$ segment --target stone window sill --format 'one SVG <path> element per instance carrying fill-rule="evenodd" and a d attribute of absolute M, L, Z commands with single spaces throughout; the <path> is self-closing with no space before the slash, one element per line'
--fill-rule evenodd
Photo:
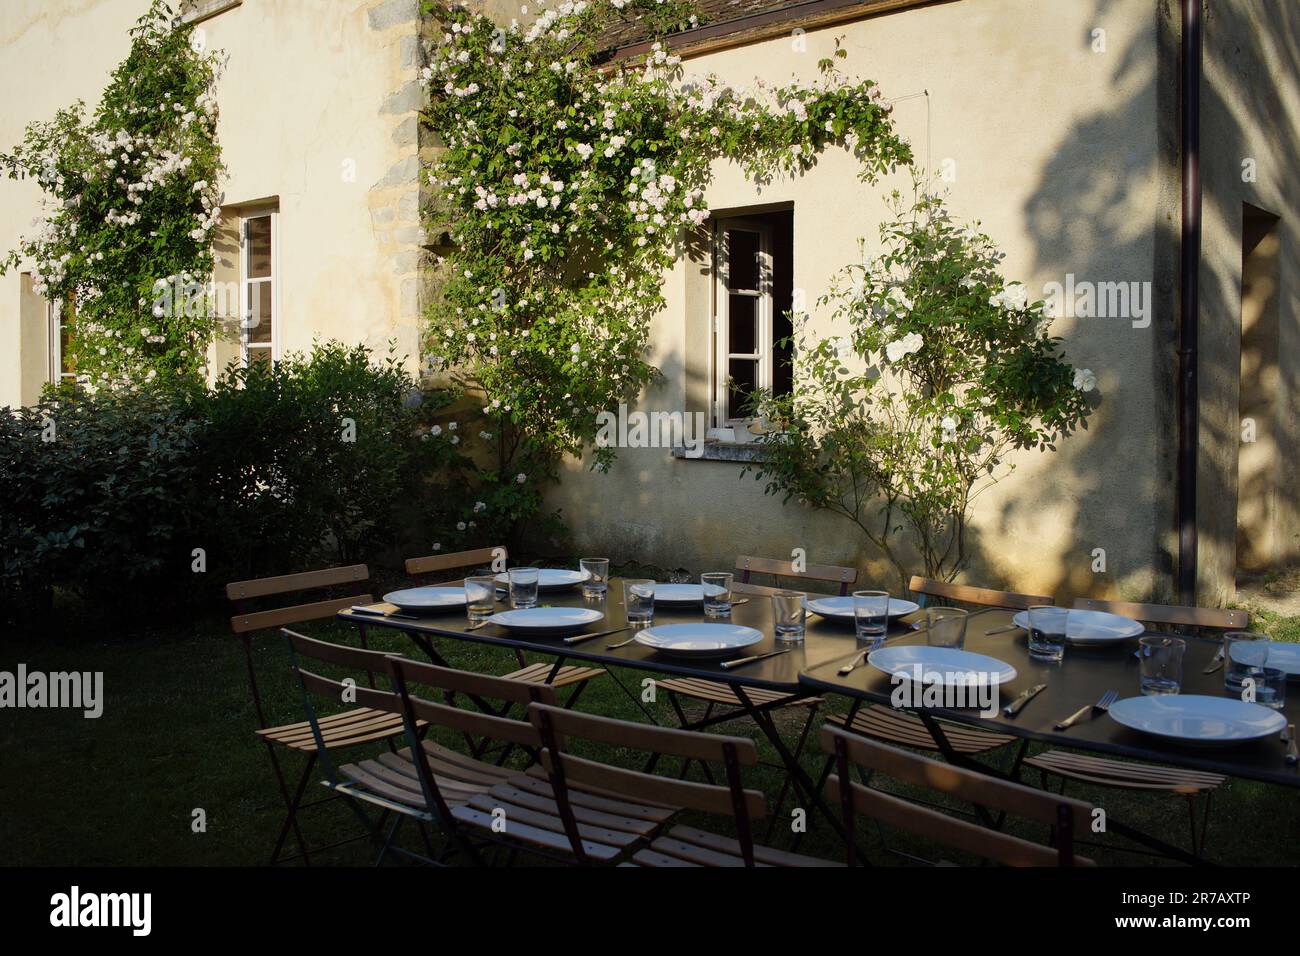
<path fill-rule="evenodd" d="M 195 0 L 195 2 L 185 5 L 184 11 L 181 18 L 183 23 L 195 23 L 208 19 L 228 10 L 241 5 L 242 0 Z"/>
<path fill-rule="evenodd" d="M 671 450 L 674 458 L 691 461 L 717 461 L 747 463 L 762 462 L 767 456 L 764 446 L 755 442 L 730 442 L 707 440 L 703 446 L 702 453 L 694 455 L 695 449 L 675 445 Z"/>

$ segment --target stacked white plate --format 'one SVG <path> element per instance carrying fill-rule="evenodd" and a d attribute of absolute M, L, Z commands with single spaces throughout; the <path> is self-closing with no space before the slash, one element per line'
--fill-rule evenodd
<path fill-rule="evenodd" d="M 1155 696 L 1139 696 L 1116 701 L 1108 710 L 1110 717 L 1120 724 L 1137 731 L 1192 746 L 1228 746 L 1280 734 L 1287 726 L 1286 718 L 1279 712 L 1255 703 L 1248 703 L 1232 697 L 1175 694 Z"/>
<path fill-rule="evenodd" d="M 496 613 L 487 618 L 490 622 L 513 631 L 540 636 L 546 636 L 576 632 L 603 619 L 604 613 L 591 608 L 536 607 L 524 609 L 515 609 Z"/>
<path fill-rule="evenodd" d="M 854 623 L 854 600 L 852 596 L 840 596 L 814 599 L 807 602 L 807 609 L 825 618 L 848 623 Z M 911 601 L 890 597 L 888 608 L 888 617 L 893 618 L 901 617 L 919 610 L 919 605 Z"/>
<path fill-rule="evenodd" d="M 756 629 L 732 624 L 703 622 L 654 626 L 641 631 L 634 636 L 637 643 L 668 655 L 696 658 L 717 658 L 724 657 L 762 641 L 764 635 Z"/>
<path fill-rule="evenodd" d="M 676 605 L 685 606 L 702 604 L 705 596 L 705 587 L 701 584 L 677 583 L 656 583 L 654 596 L 656 605 Z M 715 585 L 709 585 L 708 590 L 709 595 L 716 595 L 724 593 L 724 589 Z"/>
<path fill-rule="evenodd" d="M 1118 643 L 1141 635 L 1145 632 L 1144 626 L 1137 621 L 1120 615 L 1100 611 L 1061 608 L 1055 609 L 1065 620 L 1067 642 L 1080 646 L 1101 646 Z M 1022 611 L 1013 616 L 1013 624 L 1027 631 L 1029 627 L 1029 611 Z"/>
<path fill-rule="evenodd" d="M 589 572 L 564 569 L 542 568 L 539 572 L 538 586 L 540 590 L 545 591 L 563 590 L 577 586 L 587 580 L 590 576 Z M 496 575 L 495 579 L 499 587 L 509 588 L 509 573 L 501 573 Z"/>
<path fill-rule="evenodd" d="M 879 670 L 890 675 L 942 686 L 963 686 L 1000 685 L 1015 679 L 1018 672 L 1011 665 L 989 656 L 952 648 L 923 645 L 898 645 L 878 649 L 869 653 L 867 663 Z"/>
<path fill-rule="evenodd" d="M 391 592 L 384 595 L 383 600 L 396 606 L 405 612 L 429 614 L 464 609 L 466 605 L 466 595 L 463 587 L 418 587 Z"/>

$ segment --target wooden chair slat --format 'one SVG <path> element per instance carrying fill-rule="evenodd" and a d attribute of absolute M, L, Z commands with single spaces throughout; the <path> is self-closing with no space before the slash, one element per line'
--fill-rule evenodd
<path fill-rule="evenodd" d="M 1035 605 L 1055 605 L 1055 599 L 1050 596 L 1027 594 L 945 582 L 914 575 L 909 582 L 909 589 L 912 593 L 944 598 L 953 601 L 981 606 L 1018 609 L 1023 610 Z"/>
<path fill-rule="evenodd" d="M 857 811 L 885 824 L 932 839 L 946 846 L 967 851 L 983 858 L 1014 866 L 1056 866 L 1060 860 L 1056 849 L 988 828 L 859 784 L 851 784 L 852 800 Z M 840 801 L 840 781 L 838 775 L 832 774 L 827 782 L 828 797 L 834 802 Z M 1076 865 L 1091 866 L 1093 861 L 1076 855 L 1073 860 Z"/>
<path fill-rule="evenodd" d="M 729 744 L 734 748 L 738 762 L 743 766 L 754 766 L 758 760 L 758 752 L 753 740 L 640 724 L 562 709 L 552 706 L 544 709 L 560 735 L 572 734 L 583 739 L 649 752 L 717 762 L 724 760 L 724 747 Z M 540 729 L 542 708 L 529 707 L 530 720 Z"/>
<path fill-rule="evenodd" d="M 792 577 L 847 584 L 857 582 L 857 569 L 832 565 L 810 564 L 800 571 L 796 571 L 792 561 L 759 557 L 747 555 L 740 555 L 736 557 L 735 570 Z"/>
<path fill-rule="evenodd" d="M 568 835 L 522 824 L 509 826 L 508 833 L 511 839 L 555 853 L 568 854 L 572 849 Z M 458 806 L 452 809 L 452 816 L 460 823 L 492 833 L 499 818 L 469 806 Z M 595 842 L 582 841 L 583 850 L 592 859 L 603 861 L 613 860 L 623 851 L 619 848 Z"/>
<path fill-rule="evenodd" d="M 410 696 L 409 702 L 416 717 L 436 726 L 442 726 L 478 737 L 485 737 L 535 749 L 540 747 L 540 737 L 536 729 L 526 722 L 442 704 Z"/>
<path fill-rule="evenodd" d="M 742 581 L 733 581 L 732 588 L 732 592 L 744 595 L 765 595 L 769 596 L 775 594 L 788 590 L 798 590 L 755 584 Z"/>
<path fill-rule="evenodd" d="M 506 557 L 507 553 L 505 547 L 497 546 L 410 558 L 405 561 L 406 574 L 413 575 L 426 574 L 446 570 L 466 568 L 491 563 L 497 556 Z"/>
<path fill-rule="evenodd" d="M 228 583 L 226 590 L 229 600 L 241 600 L 315 589 L 368 580 L 370 576 L 367 565 L 359 564 Z"/>
<path fill-rule="evenodd" d="M 374 602 L 370 593 L 300 605 L 236 615 L 231 619 L 232 629 L 237 635 L 270 628 L 280 627 L 333 617 L 339 612 L 355 604 L 368 604 Z"/>
<path fill-rule="evenodd" d="M 280 631 L 288 640 L 295 653 L 302 657 L 306 657 L 358 671 L 364 671 L 377 674 L 385 674 L 387 670 L 387 659 L 391 656 L 397 656 L 387 652 L 347 646 L 311 638 L 283 627 Z"/>
<path fill-rule="evenodd" d="M 529 682 L 443 667 L 437 665 L 391 656 L 388 665 L 391 673 L 400 672 L 402 678 L 408 685 L 417 684 L 450 692 L 491 698 L 521 705 L 536 701 L 545 704 L 555 704 L 557 699 L 552 685 L 536 682 Z"/>
<path fill-rule="evenodd" d="M 1249 626 L 1249 613 L 1245 610 L 1163 605 L 1117 601 L 1088 598 L 1079 598 L 1074 601 L 1074 607 L 1080 609 L 1104 611 L 1132 618 L 1142 622 L 1201 627 L 1226 630 L 1245 629 Z"/>
<path fill-rule="evenodd" d="M 1078 755 L 1057 751 L 1050 751 L 1026 759 L 1024 765 L 1083 782 L 1132 790 L 1159 790 L 1183 794 L 1198 793 L 1215 789 L 1226 781 L 1223 776 L 1173 768 L 1103 759 L 1076 759 Z"/>
<path fill-rule="evenodd" d="M 668 836 L 703 847 L 740 857 L 740 847 L 734 839 L 691 827 L 678 825 L 668 832 Z M 819 859 L 763 846 L 755 846 L 754 855 L 757 863 L 785 867 L 843 867 L 842 863 Z"/>
<path fill-rule="evenodd" d="M 478 795 L 470 799 L 467 805 L 490 815 L 496 810 L 504 813 L 508 827 L 516 822 L 563 834 L 564 825 L 557 812 L 550 813 L 531 805 L 517 802 L 509 797 L 509 787 L 498 787 L 487 793 Z M 590 822 L 584 819 L 585 814 L 575 814 L 579 835 L 582 840 L 620 849 L 633 845 L 642 839 L 642 834 L 614 829 Z"/>
<path fill-rule="evenodd" d="M 633 799 L 730 816 L 734 816 L 735 810 L 730 789 L 725 786 L 669 778 L 617 767 L 568 754 L 560 754 L 558 758 L 560 767 L 569 783 L 588 785 L 623 794 Z M 743 799 L 751 820 L 765 817 L 766 809 L 763 793 L 753 790 L 744 790 Z M 542 750 L 542 764 L 549 770 L 553 769 L 556 758 L 549 750 Z"/>

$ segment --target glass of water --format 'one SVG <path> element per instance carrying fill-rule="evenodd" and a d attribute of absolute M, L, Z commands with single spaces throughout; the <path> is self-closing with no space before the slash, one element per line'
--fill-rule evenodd
<path fill-rule="evenodd" d="M 732 609 L 731 591 L 733 582 L 733 574 L 729 572 L 709 572 L 701 575 L 701 582 L 703 593 L 703 608 L 705 616 L 709 618 L 729 617 Z"/>
<path fill-rule="evenodd" d="M 608 591 L 609 563 L 609 558 L 581 558 L 580 563 L 580 570 L 587 573 L 588 577 L 582 584 L 582 590 L 585 598 L 603 598 Z"/>
<path fill-rule="evenodd" d="M 964 609 L 952 607 L 934 607 L 926 609 L 927 645 L 936 647 L 963 648 L 968 616 L 968 612 Z"/>
<path fill-rule="evenodd" d="M 801 591 L 780 591 L 772 595 L 775 635 L 776 640 L 782 642 L 802 642 L 805 637 L 805 619 L 806 615 L 805 596 Z"/>
<path fill-rule="evenodd" d="M 1224 675 L 1225 691 L 1235 697 L 1241 698 L 1249 680 L 1256 689 L 1263 683 L 1263 672 L 1267 663 L 1271 642 L 1265 634 L 1254 632 L 1229 632 L 1224 635 Z"/>
<path fill-rule="evenodd" d="M 1066 642 L 1069 613 L 1068 609 L 1049 605 L 1035 605 L 1028 608 L 1027 613 L 1029 625 L 1028 632 L 1028 649 L 1031 659 L 1047 662 L 1062 661 Z"/>
<path fill-rule="evenodd" d="M 1160 636 L 1147 636 L 1139 639 L 1140 676 L 1140 694 L 1151 696 L 1180 694 L 1183 675 L 1183 661 L 1187 643 L 1183 639 Z"/>
<path fill-rule="evenodd" d="M 655 581 L 651 579 L 624 579 L 624 592 L 626 619 L 630 624 L 652 624 L 654 619 L 654 609 Z"/>
<path fill-rule="evenodd" d="M 853 605 L 856 637 L 858 642 L 875 649 L 882 643 L 886 635 L 888 624 L 889 593 L 885 591 L 862 590 L 853 592 Z"/>
<path fill-rule="evenodd" d="M 1256 687 L 1256 703 L 1278 710 L 1284 709 L 1286 701 L 1287 680 L 1289 676 L 1288 672 L 1278 668 L 1271 668 L 1265 667 Z"/>
<path fill-rule="evenodd" d="M 513 608 L 522 609 L 535 607 L 538 603 L 538 597 L 539 569 L 534 567 L 520 567 L 509 570 L 508 574 L 510 603 Z"/>
<path fill-rule="evenodd" d="M 464 585 L 467 602 L 467 615 L 470 623 L 478 623 L 490 617 L 495 611 L 496 579 L 492 576 L 475 576 L 465 578 Z"/>

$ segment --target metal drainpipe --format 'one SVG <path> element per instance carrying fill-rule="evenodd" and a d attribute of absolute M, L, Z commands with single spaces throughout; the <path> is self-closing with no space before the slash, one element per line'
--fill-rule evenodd
<path fill-rule="evenodd" d="M 1181 0 L 1181 222 L 1180 267 L 1180 319 L 1178 361 L 1178 438 L 1177 467 L 1178 579 L 1179 601 L 1186 606 L 1196 604 L 1197 558 L 1197 469 L 1199 434 L 1197 361 L 1199 268 L 1201 252 L 1201 185 L 1199 163 L 1200 133 L 1200 87 L 1202 71 L 1202 45 L 1201 0 Z"/>

